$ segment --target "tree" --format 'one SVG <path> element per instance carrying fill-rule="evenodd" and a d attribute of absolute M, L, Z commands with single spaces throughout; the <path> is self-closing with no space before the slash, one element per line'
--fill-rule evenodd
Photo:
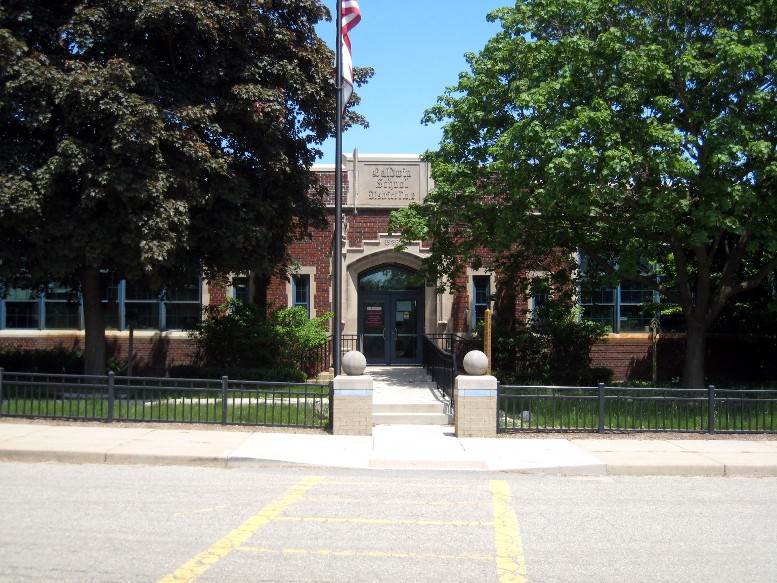
<path fill-rule="evenodd" d="M 5 0 L 0 7 L 0 202 L 0 276 L 7 284 L 34 288 L 51 280 L 71 284 L 80 292 L 84 305 L 87 373 L 104 371 L 105 342 L 100 290 L 100 271 L 153 286 L 170 285 L 204 272 L 207 276 L 250 270 L 265 276 L 287 263 L 289 243 L 311 226 L 325 225 L 324 205 L 310 168 L 319 153 L 315 147 L 334 132 L 335 100 L 332 52 L 316 34 L 314 25 L 331 14 L 318 0 L 278 0 L 273 2 L 196 0 L 63 0 L 56 2 Z M 351 113 L 350 124 L 364 120 Z"/>
<path fill-rule="evenodd" d="M 689 387 L 703 386 L 706 333 L 724 306 L 735 297 L 761 285 L 777 266 L 777 197 L 775 193 L 777 100 L 775 48 L 777 13 L 769 0 L 724 0 L 712 3 L 695 0 L 525 0 L 493 12 L 488 18 L 501 21 L 501 30 L 478 55 L 467 55 L 471 69 L 426 112 L 425 122 L 445 122 L 440 149 L 430 155 L 436 188 L 423 205 L 395 215 L 395 229 L 402 229 L 406 240 L 419 237 L 434 240 L 429 276 L 452 275 L 483 246 L 498 254 L 501 269 L 530 270 L 532 257 L 546 259 L 554 253 L 566 258 L 579 249 L 612 281 L 637 281 L 661 293 L 681 308 L 688 328 L 683 383 Z M 645 269 L 651 263 L 664 269 Z"/>

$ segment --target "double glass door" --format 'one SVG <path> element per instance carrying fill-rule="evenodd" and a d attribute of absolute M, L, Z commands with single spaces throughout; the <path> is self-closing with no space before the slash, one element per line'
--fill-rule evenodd
<path fill-rule="evenodd" d="M 423 293 L 408 291 L 388 291 L 384 292 L 364 292 L 360 293 L 359 312 L 359 329 L 362 336 L 362 348 L 368 364 L 417 364 L 421 362 L 421 339 L 423 327 Z"/>

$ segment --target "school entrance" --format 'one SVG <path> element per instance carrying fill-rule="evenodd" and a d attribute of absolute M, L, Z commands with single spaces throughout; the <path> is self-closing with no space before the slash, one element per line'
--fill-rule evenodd
<path fill-rule="evenodd" d="M 405 365 L 421 363 L 421 346 L 424 329 L 424 286 L 414 277 L 415 273 L 398 265 L 384 265 L 365 272 L 359 276 L 358 291 L 359 304 L 358 323 L 358 332 L 362 340 L 362 348 L 368 365 Z"/>

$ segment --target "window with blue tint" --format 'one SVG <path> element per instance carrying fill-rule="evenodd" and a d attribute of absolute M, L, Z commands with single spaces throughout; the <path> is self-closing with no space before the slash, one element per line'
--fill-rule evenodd
<path fill-rule="evenodd" d="M 201 319 L 201 279 L 190 285 L 161 294 L 142 286 L 129 284 L 125 281 L 115 279 L 107 272 L 101 274 L 102 306 L 106 329 L 127 330 L 131 322 L 136 330 L 188 330 Z M 67 286 L 54 283 L 49 285 L 44 295 L 27 289 L 7 288 L 0 289 L 0 329 L 23 329 L 78 330 L 83 328 L 83 316 L 80 295 Z"/>
<path fill-rule="evenodd" d="M 633 332 L 643 332 L 648 331 L 651 320 L 656 317 L 654 307 L 660 300 L 660 294 L 640 284 L 628 283 L 622 283 L 612 288 L 605 287 L 588 290 L 582 289 L 580 295 L 580 303 L 583 310 L 583 319 L 599 323 L 612 333 Z M 585 257 L 581 255 L 580 266 L 581 273 L 584 278 L 588 263 Z M 650 273 L 650 268 L 646 268 L 646 275 Z"/>
<path fill-rule="evenodd" d="M 306 274 L 292 276 L 292 307 L 303 307 L 310 317 L 310 275 Z"/>
<path fill-rule="evenodd" d="M 473 276 L 472 280 L 473 290 L 473 308 L 472 325 L 473 329 L 477 328 L 478 323 L 485 320 L 485 312 L 490 306 L 490 276 L 486 275 L 484 276 Z"/>

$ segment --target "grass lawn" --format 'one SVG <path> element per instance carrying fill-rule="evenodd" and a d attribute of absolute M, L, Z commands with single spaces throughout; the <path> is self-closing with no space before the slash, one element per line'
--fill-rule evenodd
<path fill-rule="evenodd" d="M 287 393 L 269 394 L 258 397 L 230 397 L 227 402 L 226 413 L 226 422 L 232 424 L 320 427 L 324 427 L 328 424 L 329 410 L 328 398 L 319 396 L 291 396 Z M 218 398 L 197 396 L 144 399 L 126 399 L 118 398 L 114 400 L 113 421 L 149 421 L 172 422 L 221 423 L 223 413 L 222 400 Z M 13 416 L 78 419 L 109 420 L 109 400 L 101 397 L 91 398 L 27 399 L 23 398 L 3 399 L 2 414 Z"/>

